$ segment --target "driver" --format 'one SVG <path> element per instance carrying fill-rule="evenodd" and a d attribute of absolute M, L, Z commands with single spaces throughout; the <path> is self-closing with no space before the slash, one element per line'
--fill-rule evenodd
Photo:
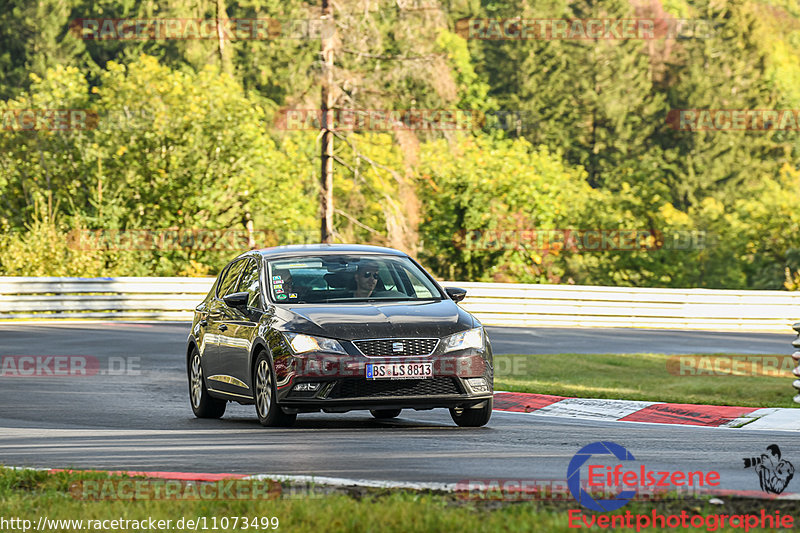
<path fill-rule="evenodd" d="M 372 296 L 377 284 L 379 278 L 378 267 L 375 263 L 361 263 L 354 274 L 355 288 L 354 297 L 359 298 L 363 298 Z"/>

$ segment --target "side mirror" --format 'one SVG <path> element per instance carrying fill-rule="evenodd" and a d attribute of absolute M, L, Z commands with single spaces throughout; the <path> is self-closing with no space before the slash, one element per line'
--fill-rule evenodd
<path fill-rule="evenodd" d="M 229 294 L 223 297 L 223 301 L 230 307 L 235 308 L 244 308 L 246 309 L 249 298 L 249 293 L 245 292 L 238 292 L 236 293 Z"/>
<path fill-rule="evenodd" d="M 453 301 L 458 302 L 462 301 L 466 297 L 467 291 L 464 289 L 452 287 L 446 287 L 445 290 L 446 293 Z"/>

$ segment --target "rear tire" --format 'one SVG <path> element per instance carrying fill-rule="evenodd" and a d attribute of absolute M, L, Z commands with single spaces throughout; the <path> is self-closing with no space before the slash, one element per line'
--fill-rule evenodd
<path fill-rule="evenodd" d="M 402 410 L 400 409 L 380 409 L 378 410 L 370 410 L 373 417 L 377 419 L 388 419 L 395 418 L 399 416 Z"/>
<path fill-rule="evenodd" d="M 273 370 L 266 352 L 262 352 L 257 356 L 254 375 L 254 397 L 257 415 L 262 426 L 269 427 L 287 427 L 293 425 L 297 415 L 284 413 L 277 402 L 277 392 Z"/>
<path fill-rule="evenodd" d="M 190 356 L 190 365 L 188 370 L 190 403 L 195 416 L 198 418 L 206 418 L 217 419 L 223 416 L 226 408 L 227 401 L 211 397 L 205 385 L 204 380 L 201 359 L 197 348 L 194 348 Z"/>
<path fill-rule="evenodd" d="M 450 413 L 453 420 L 459 427 L 480 427 L 486 425 L 490 419 L 493 407 L 493 398 L 490 398 L 483 407 L 475 409 L 457 409 L 451 408 Z"/>

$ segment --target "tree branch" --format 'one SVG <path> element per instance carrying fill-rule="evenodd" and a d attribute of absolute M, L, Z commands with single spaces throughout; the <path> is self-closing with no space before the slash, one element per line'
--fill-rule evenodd
<path fill-rule="evenodd" d="M 335 209 L 334 212 L 346 218 L 356 225 L 374 234 L 379 235 L 383 235 L 379 231 L 364 224 L 359 221 L 354 217 L 350 215 L 339 209 Z"/>

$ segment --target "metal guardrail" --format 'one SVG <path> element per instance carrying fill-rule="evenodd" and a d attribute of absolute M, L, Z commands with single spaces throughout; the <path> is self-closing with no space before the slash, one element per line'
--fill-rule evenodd
<path fill-rule="evenodd" d="M 173 277 L 151 278 L 126 277 L 112 278 L 70 278 L 48 277 L 36 278 L 14 277 L 0 277 L 0 319 L 84 318 L 186 320 L 191 318 L 194 307 L 201 302 L 210 289 L 215 278 L 193 278 Z"/>
<path fill-rule="evenodd" d="M 800 378 L 800 323 L 793 324 L 793 329 L 799 334 L 792 344 L 795 350 L 792 355 L 792 357 L 797 365 L 793 371 L 793 373 L 796 377 Z M 800 379 L 797 379 L 793 383 L 794 388 L 800 392 Z M 794 397 L 794 402 L 800 403 L 800 393 Z"/>
<path fill-rule="evenodd" d="M 461 305 L 487 325 L 503 326 L 578 327 L 628 327 L 741 331 L 769 331 L 786 332 L 800 317 L 800 292 L 629 288 L 593 286 L 545 285 L 491 283 L 441 282 L 467 289 L 469 294 Z M 186 320 L 191 318 L 191 310 L 206 296 L 214 278 L 44 278 L 0 277 L 0 319 L 77 318 Z"/>
<path fill-rule="evenodd" d="M 469 290 L 464 307 L 477 316 L 485 325 L 597 327 L 627 327 L 737 331 L 762 331 L 787 332 L 793 323 L 800 319 L 800 292 L 697 289 L 675 289 L 558 285 L 536 285 L 493 283 L 452 283 Z"/>

